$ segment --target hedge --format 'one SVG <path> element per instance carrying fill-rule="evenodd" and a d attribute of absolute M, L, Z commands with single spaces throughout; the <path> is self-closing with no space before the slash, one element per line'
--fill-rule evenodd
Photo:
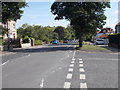
<path fill-rule="evenodd" d="M 120 48 L 120 34 L 114 34 L 112 35 L 108 35 L 109 41 L 109 46 L 113 47 Z"/>

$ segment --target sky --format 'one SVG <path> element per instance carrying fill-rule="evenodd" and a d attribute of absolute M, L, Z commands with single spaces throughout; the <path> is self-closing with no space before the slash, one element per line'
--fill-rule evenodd
<path fill-rule="evenodd" d="M 62 26 L 67 27 L 65 26 L 69 25 L 69 21 L 65 20 L 54 20 L 55 17 L 51 12 L 50 8 L 54 1 L 48 1 L 50 2 L 45 1 L 37 2 L 29 1 L 28 4 L 29 7 L 27 7 L 23 9 L 24 11 L 20 20 L 17 20 L 17 24 L 16 27 L 18 28 L 22 26 L 22 24 L 28 23 L 30 25 L 34 25 L 49 26 Z M 107 16 L 106 25 L 103 27 L 110 27 L 114 29 L 116 24 L 118 23 L 118 3 L 117 1 L 115 2 L 112 1 L 111 4 L 111 8 L 106 9 L 105 14 Z"/>

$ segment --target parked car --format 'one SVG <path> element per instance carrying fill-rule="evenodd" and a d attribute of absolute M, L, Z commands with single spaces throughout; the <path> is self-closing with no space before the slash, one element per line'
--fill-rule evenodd
<path fill-rule="evenodd" d="M 97 39 L 95 42 L 96 45 L 100 44 L 98 45 L 102 44 L 100 45 L 104 44 L 104 39 Z"/>
<path fill-rule="evenodd" d="M 64 40 L 63 43 L 68 43 L 68 40 Z"/>
<path fill-rule="evenodd" d="M 53 42 L 52 40 L 52 44 L 58 44 L 58 40 L 54 40 Z"/>

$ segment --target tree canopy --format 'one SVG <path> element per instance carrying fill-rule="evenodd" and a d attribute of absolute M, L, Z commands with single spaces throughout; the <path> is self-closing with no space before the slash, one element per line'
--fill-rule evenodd
<path fill-rule="evenodd" d="M 16 20 L 21 18 L 19 17 L 21 17 L 23 12 L 22 8 L 23 8 L 28 5 L 27 4 L 26 2 L 2 2 L 2 23 L 7 24 L 5 23 L 9 20 L 13 20 L 16 21 Z"/>
<path fill-rule="evenodd" d="M 68 40 L 76 38 L 75 37 L 74 32 L 70 26 L 69 26 L 66 28 L 61 26 L 55 27 L 45 26 L 45 27 L 38 25 L 33 25 L 23 24 L 22 27 L 18 28 L 17 33 L 18 31 L 18 36 L 19 38 L 23 38 L 23 39 L 27 37 L 31 38 L 35 38 L 33 39 L 38 40 L 50 42 L 53 40 L 59 40 L 57 39 L 62 40 Z M 62 31 L 63 33 L 62 33 L 61 33 L 61 29 Z M 63 36 L 62 34 L 64 33 L 64 34 Z M 60 34 L 60 37 L 59 35 Z M 62 35 L 62 38 L 61 36 Z"/>
<path fill-rule="evenodd" d="M 106 16 L 104 14 L 105 8 L 110 8 L 110 2 L 54 2 L 51 7 L 51 11 L 53 15 L 56 15 L 55 20 L 58 20 L 65 19 L 69 21 L 70 21 L 70 25 L 74 28 L 76 33 L 76 37 L 80 38 L 79 39 L 79 47 L 82 47 L 82 43 L 83 39 L 84 36 L 91 33 L 95 33 L 98 27 L 100 30 L 105 24 Z"/>

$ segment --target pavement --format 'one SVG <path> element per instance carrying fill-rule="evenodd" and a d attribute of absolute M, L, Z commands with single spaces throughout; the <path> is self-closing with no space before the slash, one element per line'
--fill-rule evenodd
<path fill-rule="evenodd" d="M 50 90 L 63 89 L 68 89 L 72 88 L 72 90 L 118 90 L 119 85 L 118 84 L 119 77 L 118 76 L 118 63 L 119 59 L 117 54 L 109 53 L 104 52 L 100 53 L 84 52 L 78 51 L 74 49 L 74 45 L 56 45 L 47 46 L 40 48 L 40 47 L 28 49 L 20 50 L 15 50 L 16 54 L 3 56 L 3 61 L 5 61 L 2 66 L 2 88 L 12 88 L 11 90 L 14 88 L 35 88 L 43 90 L 46 89 Z"/>

